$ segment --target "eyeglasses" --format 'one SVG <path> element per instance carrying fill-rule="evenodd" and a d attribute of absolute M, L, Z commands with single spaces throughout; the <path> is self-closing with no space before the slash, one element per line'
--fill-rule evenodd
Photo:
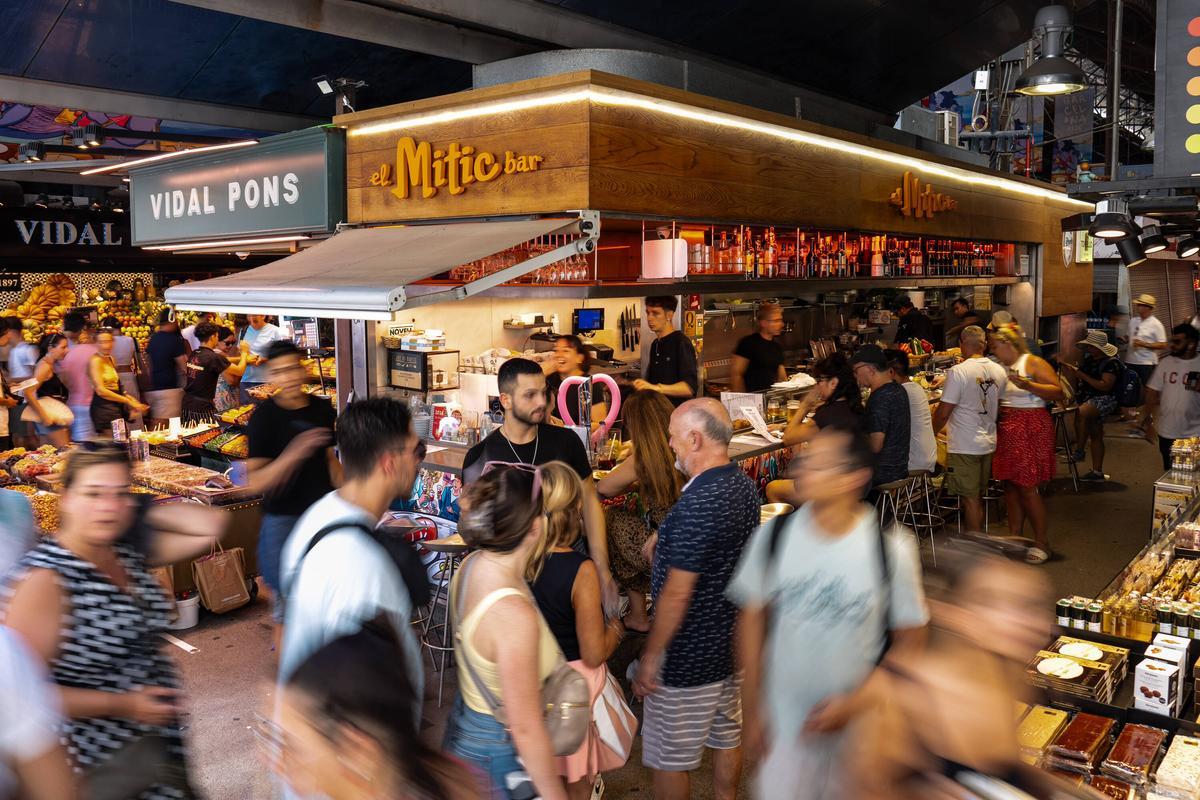
<path fill-rule="evenodd" d="M 542 472 L 539 466 L 522 462 L 487 461 L 480 475 L 485 475 L 494 469 L 507 468 L 516 469 L 533 475 L 533 485 L 531 495 L 531 502 L 537 503 L 540 497 L 542 478 Z"/>

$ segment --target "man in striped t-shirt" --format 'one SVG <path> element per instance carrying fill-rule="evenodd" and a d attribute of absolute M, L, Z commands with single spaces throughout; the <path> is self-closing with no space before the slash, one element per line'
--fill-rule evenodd
<path fill-rule="evenodd" d="M 732 643 L 737 608 L 723 596 L 747 540 L 758 524 L 760 502 L 755 484 L 727 456 L 733 426 L 723 406 L 713 399 L 695 399 L 682 404 L 670 418 L 670 443 L 680 469 L 691 479 L 658 530 L 651 577 L 656 612 L 634 682 L 635 693 L 644 698 L 643 763 L 654 771 L 654 797 L 679 798 L 690 796 L 690 772 L 699 766 L 705 747 L 714 750 L 714 796 L 720 800 L 734 799 L 741 774 L 741 705 L 739 684 L 733 670 Z"/>

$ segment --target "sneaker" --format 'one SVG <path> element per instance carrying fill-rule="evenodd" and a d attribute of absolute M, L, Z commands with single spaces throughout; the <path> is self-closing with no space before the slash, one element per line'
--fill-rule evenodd
<path fill-rule="evenodd" d="M 1144 440 L 1148 438 L 1145 431 L 1139 428 L 1131 428 L 1126 434 L 1128 438 L 1139 439 Z"/>
<path fill-rule="evenodd" d="M 1072 462 L 1080 462 L 1086 459 L 1086 451 L 1082 448 L 1074 451 L 1068 454 L 1068 460 Z"/>
<path fill-rule="evenodd" d="M 1103 482 L 1108 480 L 1109 476 L 1104 473 L 1093 470 L 1079 477 L 1079 481 L 1094 482 Z"/>

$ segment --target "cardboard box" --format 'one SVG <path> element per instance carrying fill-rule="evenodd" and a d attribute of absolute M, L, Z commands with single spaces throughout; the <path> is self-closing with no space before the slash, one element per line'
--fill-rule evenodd
<path fill-rule="evenodd" d="M 1173 664 L 1179 669 L 1181 673 L 1186 670 L 1187 658 L 1187 651 L 1152 643 L 1145 649 L 1145 658 L 1151 658 Z"/>
<path fill-rule="evenodd" d="M 1167 634 L 1159 633 L 1153 639 L 1152 644 L 1160 646 L 1173 648 L 1188 653 L 1192 640 Z"/>
<path fill-rule="evenodd" d="M 1138 709 L 1169 716 L 1178 714 L 1182 697 L 1180 668 L 1175 664 L 1153 658 L 1147 658 L 1138 664 L 1135 670 L 1134 707 Z"/>

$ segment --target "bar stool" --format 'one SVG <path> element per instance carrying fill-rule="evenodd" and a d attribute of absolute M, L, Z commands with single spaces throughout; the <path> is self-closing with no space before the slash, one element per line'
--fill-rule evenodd
<path fill-rule="evenodd" d="M 881 484 L 874 487 L 877 495 L 876 504 L 876 510 L 880 526 L 885 526 L 889 520 L 900 521 L 900 509 L 904 496 L 909 490 L 915 479 L 907 477 L 899 480 Z"/>
<path fill-rule="evenodd" d="M 909 472 L 909 485 L 902 499 L 900 517 L 902 522 L 912 528 L 920 542 L 923 533 L 928 535 L 931 551 L 933 566 L 936 566 L 936 554 L 935 533 L 943 528 L 946 523 L 942 515 L 934 513 L 935 508 L 933 498 L 934 488 L 930 479 L 932 472 L 928 470 L 914 470 Z M 925 510 L 920 510 L 922 502 Z"/>
<path fill-rule="evenodd" d="M 1075 492 L 1079 492 L 1079 476 L 1077 464 L 1074 458 L 1074 451 L 1075 447 L 1070 429 L 1066 422 L 1066 415 L 1078 412 L 1078 405 L 1066 407 L 1055 405 L 1051 409 L 1051 415 L 1054 421 L 1055 433 L 1056 452 L 1063 451 Z M 1061 447 L 1057 444 L 1060 439 L 1064 443 Z"/>
<path fill-rule="evenodd" d="M 995 503 L 997 507 L 997 517 L 999 518 L 1004 508 L 1001 504 L 1005 496 L 1004 490 L 1000 482 L 993 479 L 989 479 L 987 487 L 981 499 L 984 510 L 984 533 L 988 534 L 990 523 L 990 504 Z"/>
<path fill-rule="evenodd" d="M 450 596 L 451 583 L 461 561 L 469 549 L 461 536 L 455 534 L 435 540 L 422 542 L 421 546 L 432 552 L 444 554 L 441 571 L 427 612 L 420 621 L 422 629 L 420 638 L 422 647 L 428 650 L 433 668 L 438 674 L 438 708 L 442 705 L 444 683 L 447 664 L 453 665 L 452 618 Z"/>

